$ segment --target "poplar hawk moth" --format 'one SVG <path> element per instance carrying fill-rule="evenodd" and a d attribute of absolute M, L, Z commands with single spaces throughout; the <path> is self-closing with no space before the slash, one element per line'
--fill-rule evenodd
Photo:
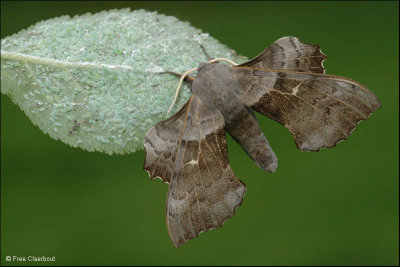
<path fill-rule="evenodd" d="M 151 179 L 158 177 L 164 182 L 169 184 L 166 207 L 166 224 L 173 244 L 177 247 L 198 236 L 201 232 L 220 227 L 228 219 L 232 217 L 236 209 L 242 202 L 246 189 L 245 184 L 236 177 L 229 164 L 225 135 L 225 130 L 236 140 L 261 169 L 273 173 L 277 167 L 277 158 L 265 136 L 261 131 L 254 113 L 256 111 L 280 123 L 290 131 L 298 148 L 303 151 L 314 151 L 335 146 L 338 142 L 347 138 L 358 123 L 368 118 L 380 105 L 379 100 L 369 89 L 359 83 L 348 78 L 325 74 L 323 63 L 326 57 L 321 51 L 319 46 L 305 44 L 295 37 L 283 37 L 275 42 L 263 52 L 248 62 L 235 66 L 207 62 L 199 65 L 196 77 L 188 76 L 185 80 L 191 84 L 192 95 L 188 101 L 176 114 L 152 127 L 145 136 L 144 145 L 146 152 L 144 168 L 149 174 Z"/>

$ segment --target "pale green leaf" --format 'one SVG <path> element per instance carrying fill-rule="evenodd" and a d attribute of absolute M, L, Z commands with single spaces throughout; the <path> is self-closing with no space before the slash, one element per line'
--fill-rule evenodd
<path fill-rule="evenodd" d="M 167 74 L 160 74 L 161 70 L 182 73 L 207 60 L 199 45 L 204 46 L 212 57 L 224 57 L 240 63 L 245 60 L 207 34 L 176 18 L 142 10 L 131 11 L 124 9 L 72 17 L 65 16 L 41 22 L 14 35 L 4 38 L 1 42 L 1 92 L 9 96 L 43 132 L 74 147 L 79 147 L 89 151 L 100 151 L 108 153 L 129 153 L 143 148 L 143 138 L 148 129 L 157 122 L 166 118 L 166 113 L 174 97 L 174 91 L 178 83 L 178 77 Z M 190 96 L 190 89 L 186 86 L 180 91 L 180 96 L 171 114 L 178 110 Z"/>

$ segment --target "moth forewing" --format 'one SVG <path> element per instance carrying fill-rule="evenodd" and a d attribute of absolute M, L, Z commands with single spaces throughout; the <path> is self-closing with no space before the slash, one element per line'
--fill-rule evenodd
<path fill-rule="evenodd" d="M 249 107 L 282 124 L 291 132 L 299 149 L 303 150 L 316 151 L 322 148 L 335 146 L 338 142 L 347 138 L 358 122 L 367 118 L 380 106 L 380 102 L 370 90 L 359 83 L 347 78 L 331 75 L 283 70 L 264 69 L 251 67 L 233 67 L 234 76 L 238 79 L 243 91 L 244 100 Z"/>

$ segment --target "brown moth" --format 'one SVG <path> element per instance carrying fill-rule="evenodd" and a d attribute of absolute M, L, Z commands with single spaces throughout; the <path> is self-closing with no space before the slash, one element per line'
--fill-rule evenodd
<path fill-rule="evenodd" d="M 283 37 L 274 43 L 254 59 L 237 66 L 215 63 L 200 63 L 196 77 L 187 77 L 186 81 L 191 83 L 192 96 L 188 101 L 176 114 L 152 127 L 145 136 L 144 145 L 146 156 L 144 167 L 148 172 L 152 180 L 158 177 L 164 182 L 169 184 L 166 209 L 166 223 L 172 243 L 177 247 L 198 236 L 201 232 L 220 227 L 228 219 L 232 217 L 236 209 L 241 203 L 246 190 L 245 184 L 236 177 L 229 164 L 225 135 L 225 130 L 237 141 L 261 169 L 273 173 L 277 167 L 277 159 L 265 136 L 261 131 L 253 111 L 254 110 L 280 123 L 291 132 L 298 148 L 304 151 L 317 151 L 322 148 L 335 146 L 338 142 L 347 138 L 358 123 L 366 119 L 380 106 L 380 102 L 370 90 L 359 83 L 348 78 L 324 74 L 325 70 L 322 64 L 326 57 L 321 51 L 319 46 L 305 44 L 295 37 Z"/>

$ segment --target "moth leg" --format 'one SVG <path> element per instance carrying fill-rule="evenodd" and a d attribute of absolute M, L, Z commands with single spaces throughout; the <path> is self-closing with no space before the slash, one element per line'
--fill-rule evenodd
<path fill-rule="evenodd" d="M 213 58 L 208 54 L 203 45 L 200 45 L 200 46 L 204 53 L 208 61 L 211 61 Z"/>
<path fill-rule="evenodd" d="M 195 79 L 195 78 L 191 76 L 187 75 L 184 79 L 184 81 L 189 83 L 190 85 Z M 163 72 L 158 72 L 161 74 L 170 74 L 175 75 L 180 77 L 181 76 L 183 75 L 175 72 L 169 71 L 165 71 Z"/>
<path fill-rule="evenodd" d="M 229 133 L 255 162 L 257 166 L 266 171 L 271 172 L 275 172 L 277 165 L 277 158 L 261 130 L 254 114 L 254 112 L 243 106 L 231 112 L 231 114 L 228 119 L 225 115 L 226 124 L 225 128 Z"/>

